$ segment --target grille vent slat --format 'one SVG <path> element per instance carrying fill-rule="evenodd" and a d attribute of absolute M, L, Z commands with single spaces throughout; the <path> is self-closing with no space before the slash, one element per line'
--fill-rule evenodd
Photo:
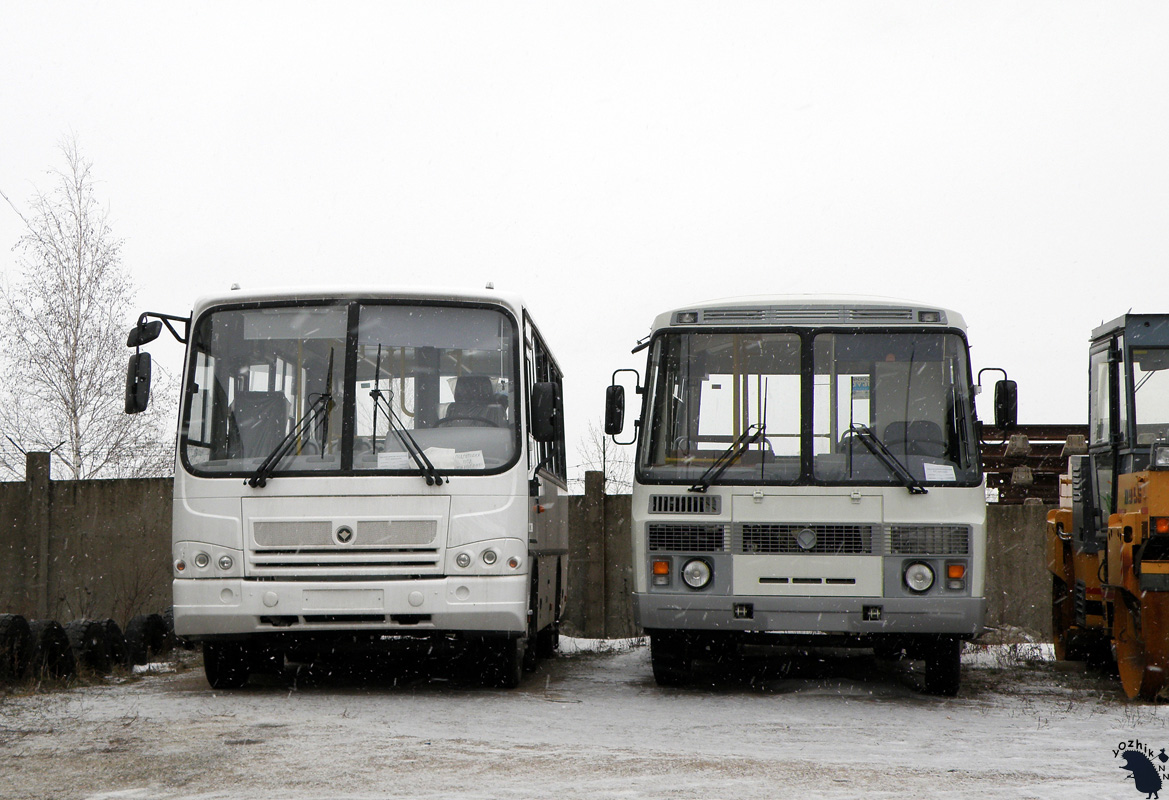
<path fill-rule="evenodd" d="M 874 552 L 873 545 L 877 538 L 874 534 L 873 526 L 867 525 L 763 523 L 746 523 L 739 525 L 736 551 L 746 554 L 799 554 L 820 555 L 843 554 L 869 554 Z M 797 534 L 807 528 L 815 534 L 815 544 L 807 551 L 797 543 Z"/>
<path fill-rule="evenodd" d="M 896 555 L 968 555 L 970 551 L 970 540 L 971 532 L 969 526 L 951 525 L 892 525 L 888 527 L 886 547 L 888 553 Z"/>
<path fill-rule="evenodd" d="M 803 308 L 767 306 L 766 307 L 712 308 L 700 310 L 700 323 L 724 323 L 825 324 L 844 322 L 911 322 L 915 320 L 915 309 L 904 307 L 882 308 L 852 308 L 841 306 L 815 306 Z"/>
<path fill-rule="evenodd" d="M 652 523 L 647 526 L 648 547 L 650 551 L 661 552 L 724 552 L 727 548 L 726 525 L 713 525 Z"/>
<path fill-rule="evenodd" d="M 847 316 L 850 321 L 912 321 L 914 317 L 913 309 L 907 308 L 885 308 L 873 309 L 857 308 L 848 310 Z"/>
<path fill-rule="evenodd" d="M 709 514 L 716 515 L 721 513 L 721 496 L 701 494 L 688 494 L 684 495 L 650 495 L 650 513 L 673 514 Z"/>

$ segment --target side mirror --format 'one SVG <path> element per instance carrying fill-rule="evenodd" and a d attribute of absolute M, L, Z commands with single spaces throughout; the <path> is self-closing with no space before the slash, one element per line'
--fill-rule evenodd
<path fill-rule="evenodd" d="M 615 384 L 606 388 L 606 402 L 604 428 L 605 434 L 611 436 L 616 436 L 621 434 L 624 428 L 625 399 L 624 386 Z"/>
<path fill-rule="evenodd" d="M 138 352 L 130 356 L 127 370 L 125 400 L 125 414 L 135 414 L 145 411 L 148 405 L 150 392 L 151 370 L 151 357 L 149 353 Z"/>
<path fill-rule="evenodd" d="M 996 381 L 994 397 L 994 413 L 995 425 L 1000 428 L 1009 428 L 1017 426 L 1017 385 L 1015 381 L 1007 379 Z"/>
<path fill-rule="evenodd" d="M 140 321 L 129 333 L 127 339 L 127 347 L 132 347 L 136 348 L 153 341 L 158 338 L 161 332 L 163 324 L 161 320 L 155 320 L 150 322 Z"/>
<path fill-rule="evenodd" d="M 531 400 L 531 433 L 536 440 L 542 442 L 554 441 L 558 436 L 559 410 L 559 388 L 555 382 L 540 382 L 533 385 Z"/>

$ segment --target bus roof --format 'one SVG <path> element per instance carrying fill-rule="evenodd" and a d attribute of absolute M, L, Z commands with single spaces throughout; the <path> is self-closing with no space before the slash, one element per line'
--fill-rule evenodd
<path fill-rule="evenodd" d="M 659 314 L 654 321 L 652 331 L 684 325 L 727 326 L 749 325 L 879 327 L 894 325 L 933 326 L 966 330 L 965 321 L 959 313 L 939 306 L 901 299 L 866 296 L 804 294 L 800 295 L 760 295 L 718 299 L 687 305 Z"/>
<path fill-rule="evenodd" d="M 197 317 L 206 308 L 218 305 L 259 302 L 278 302 L 341 299 L 386 300 L 410 299 L 425 300 L 478 302 L 505 306 L 518 317 L 522 317 L 524 305 L 521 297 L 517 294 L 489 289 L 470 290 L 447 287 L 400 287 L 345 285 L 333 286 L 279 287 L 259 289 L 239 289 L 203 296 L 197 299 L 193 308 L 193 317 Z"/>

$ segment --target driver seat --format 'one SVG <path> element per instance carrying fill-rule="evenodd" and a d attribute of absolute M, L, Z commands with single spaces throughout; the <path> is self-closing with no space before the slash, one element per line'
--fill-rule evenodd
<path fill-rule="evenodd" d="M 505 408 L 496 401 L 490 377 L 485 375 L 465 375 L 457 379 L 454 389 L 454 401 L 448 405 L 444 418 L 450 421 L 447 427 L 477 427 L 476 419 L 482 420 L 498 427 L 505 427 L 507 423 Z"/>

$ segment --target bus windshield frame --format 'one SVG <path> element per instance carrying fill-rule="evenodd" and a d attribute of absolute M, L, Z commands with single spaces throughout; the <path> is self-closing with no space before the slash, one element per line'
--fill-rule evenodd
<path fill-rule="evenodd" d="M 427 460 L 441 475 L 495 475 L 513 468 L 522 454 L 520 434 L 521 341 L 516 317 L 503 306 L 478 302 L 355 299 L 240 303 L 210 307 L 192 323 L 179 440 L 180 461 L 187 472 L 198 477 L 249 478 L 283 441 L 288 451 L 266 475 L 273 477 L 359 475 L 425 475 Z M 427 458 L 414 456 L 415 445 Z"/>
<path fill-rule="evenodd" d="M 823 485 L 906 486 L 905 470 L 921 486 L 977 486 L 982 482 L 966 334 L 955 328 L 761 327 L 673 328 L 658 331 L 650 343 L 640 441 L 637 447 L 637 481 L 647 484 L 698 484 L 719 458 L 731 459 L 712 484 L 776 486 Z M 727 453 L 752 427 L 765 429 L 762 435 Z M 894 460 L 877 455 L 868 436 L 887 447 Z"/>

